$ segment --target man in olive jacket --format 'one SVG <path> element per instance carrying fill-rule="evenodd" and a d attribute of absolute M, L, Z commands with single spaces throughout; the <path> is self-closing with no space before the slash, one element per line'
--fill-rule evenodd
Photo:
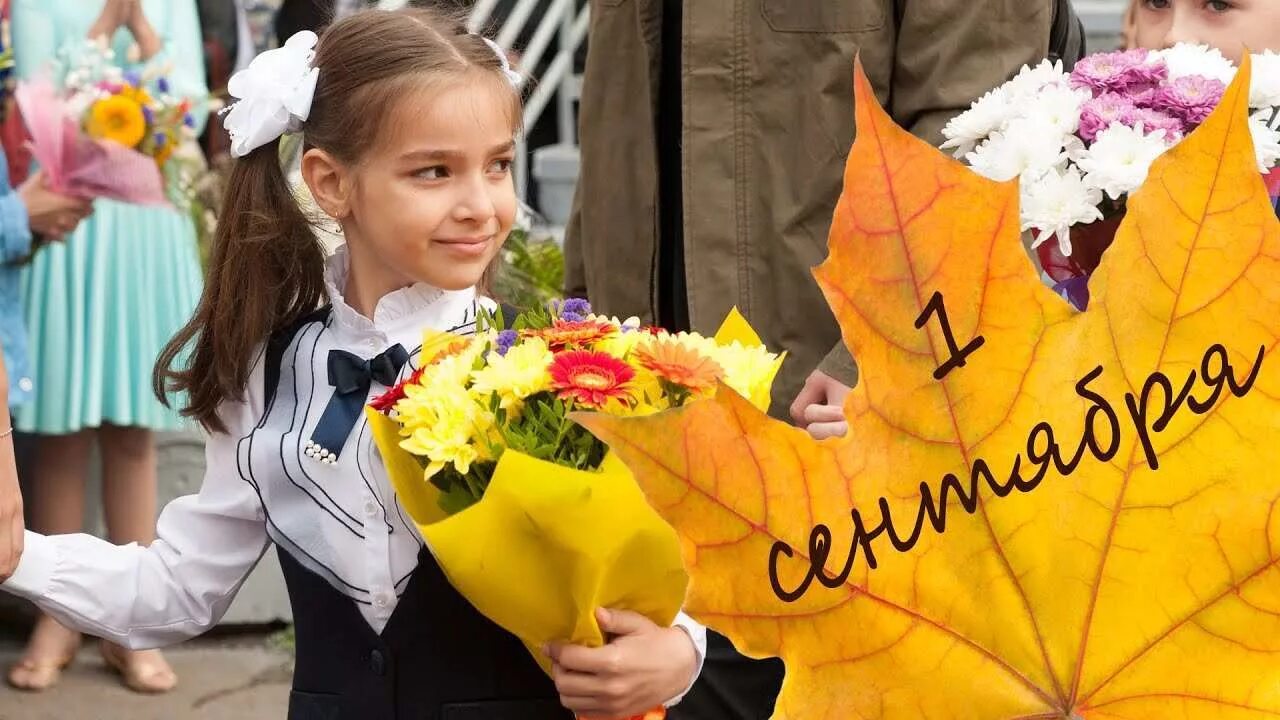
<path fill-rule="evenodd" d="M 1070 63 L 1084 51 L 1080 26 L 1065 0 L 590 0 L 592 16 L 580 114 L 581 176 L 566 239 L 566 291 L 589 299 L 599 312 L 710 334 L 736 304 L 770 347 L 790 353 L 772 394 L 775 414 L 795 402 L 798 417 L 807 405 L 837 405 L 857 376 L 832 315 L 809 270 L 826 258 L 828 232 L 854 130 L 852 63 L 858 54 L 882 104 L 901 126 L 937 145 L 944 123 L 1023 66 L 1055 54 Z M 672 719 L 723 720 L 768 718 L 780 684 L 780 663 L 746 661 L 714 632 L 702 678 L 672 713 Z"/>

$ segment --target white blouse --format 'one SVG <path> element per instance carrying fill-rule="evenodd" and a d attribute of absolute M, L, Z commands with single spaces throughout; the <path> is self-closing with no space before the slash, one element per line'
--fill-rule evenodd
<path fill-rule="evenodd" d="M 362 414 L 333 462 L 321 462 L 307 453 L 306 446 L 332 394 L 327 367 L 329 351 L 336 348 L 369 359 L 399 342 L 411 355 L 400 376 L 410 373 L 420 350 L 423 328 L 472 333 L 478 307 L 495 307 L 472 290 L 449 292 L 419 283 L 381 298 L 370 321 L 343 301 L 347 267 L 345 248 L 328 260 L 326 281 L 332 310 L 326 321 L 303 325 L 284 352 L 274 398 L 268 396 L 261 352 L 242 402 L 226 402 L 222 414 L 228 432 L 210 436 L 206 443 L 206 473 L 199 493 L 169 502 L 158 519 L 156 541 L 147 547 L 114 545 L 87 534 L 47 536 L 26 532 L 24 552 L 16 572 L 0 588 L 29 599 L 67 626 L 134 648 L 165 646 L 199 634 L 218 622 L 247 576 L 273 541 L 355 603 L 375 632 L 384 629 L 415 566 L 424 540 L 397 500 Z M 682 613 L 675 622 L 693 637 L 701 667 L 706 647 L 706 629 Z M 367 396 L 370 400 L 388 389 L 374 380 Z"/>

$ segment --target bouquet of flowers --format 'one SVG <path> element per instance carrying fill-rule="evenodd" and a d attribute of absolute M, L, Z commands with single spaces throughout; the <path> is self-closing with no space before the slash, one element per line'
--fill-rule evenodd
<path fill-rule="evenodd" d="M 143 205 L 186 205 L 184 190 L 176 179 L 181 170 L 167 167 L 182 141 L 193 137 L 196 124 L 190 100 L 173 97 L 164 74 L 156 67 L 140 72 L 126 72 L 112 63 L 113 53 L 102 39 L 64 53 L 66 67 L 60 87 L 46 76 L 19 84 L 14 94 L 30 133 L 32 154 L 45 171 L 54 190 L 85 198 L 103 197 Z"/>
<path fill-rule="evenodd" d="M 944 128 L 944 149 L 951 149 L 979 174 L 1000 181 L 1019 179 L 1022 230 L 1032 232 L 1031 243 L 1056 290 L 1081 310 L 1088 304 L 1087 280 L 1118 228 L 1127 195 L 1142 184 L 1153 161 L 1199 125 L 1217 105 L 1237 68 L 1217 50 L 1201 45 L 1180 44 L 1161 51 L 1134 50 L 1094 54 L 1081 59 L 1068 74 L 1059 63 L 1044 62 L 1035 68 L 1025 67 L 1012 80 L 986 94 Z M 1269 173 L 1280 159 L 1280 55 L 1269 52 L 1252 56 L 1251 125 L 1260 173 Z"/>
<path fill-rule="evenodd" d="M 484 615 L 521 639 L 548 672 L 550 663 L 537 648 L 554 640 L 598 647 L 605 641 L 592 613 L 598 606 L 633 610 L 662 625 L 670 624 L 682 606 L 688 581 L 677 536 L 648 503 L 626 467 L 611 454 L 605 444 L 572 420 L 580 410 L 632 416 L 659 412 L 725 391 L 740 393 L 764 409 L 782 357 L 767 351 L 735 310 L 715 338 L 664 331 L 593 314 L 585 301 L 570 300 L 520 315 L 509 329 L 493 318 L 482 318 L 480 332 L 469 338 L 426 332 L 420 366 L 407 380 L 365 408 L 374 436 L 402 506 L 410 513 L 450 582 Z"/>

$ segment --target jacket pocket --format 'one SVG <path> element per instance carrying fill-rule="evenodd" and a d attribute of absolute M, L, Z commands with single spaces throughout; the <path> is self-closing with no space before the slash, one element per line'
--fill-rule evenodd
<path fill-rule="evenodd" d="M 762 0 L 762 15 L 773 30 L 779 32 L 817 33 L 853 33 L 871 31 L 883 27 L 886 17 L 885 0 Z"/>
<path fill-rule="evenodd" d="M 344 720 L 342 700 L 341 696 L 336 694 L 307 692 L 294 690 L 290 692 L 288 706 L 287 720 Z"/>
<path fill-rule="evenodd" d="M 555 700 L 482 701 L 443 704 L 441 708 L 440 720 L 573 720 L 573 715 Z"/>

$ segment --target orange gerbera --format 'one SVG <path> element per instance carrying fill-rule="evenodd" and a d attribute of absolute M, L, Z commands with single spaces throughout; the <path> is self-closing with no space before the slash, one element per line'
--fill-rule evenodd
<path fill-rule="evenodd" d="M 521 331 L 527 336 L 541 337 L 553 351 L 574 347 L 586 347 L 612 336 L 620 331 L 618 326 L 611 323 L 595 320 L 571 321 L 556 320 L 551 327 Z"/>
<path fill-rule="evenodd" d="M 711 389 L 724 376 L 724 371 L 720 364 L 694 349 L 672 339 L 658 338 L 641 344 L 633 351 L 636 362 L 642 367 L 652 372 L 661 379 L 695 392 Z"/>
<path fill-rule="evenodd" d="M 580 350 L 571 350 L 556 354 L 549 369 L 553 387 L 562 399 L 571 399 L 584 406 L 599 407 L 612 398 L 625 398 L 629 391 L 628 383 L 636 376 L 634 369 L 621 360 L 603 352 Z"/>
<path fill-rule="evenodd" d="M 442 348 L 437 345 L 438 350 L 433 349 L 429 350 L 424 347 L 424 353 L 430 353 L 429 356 L 421 357 L 420 361 L 424 367 L 438 363 L 447 358 L 460 354 L 470 346 L 471 340 L 467 339 L 461 339 L 450 342 Z"/>

